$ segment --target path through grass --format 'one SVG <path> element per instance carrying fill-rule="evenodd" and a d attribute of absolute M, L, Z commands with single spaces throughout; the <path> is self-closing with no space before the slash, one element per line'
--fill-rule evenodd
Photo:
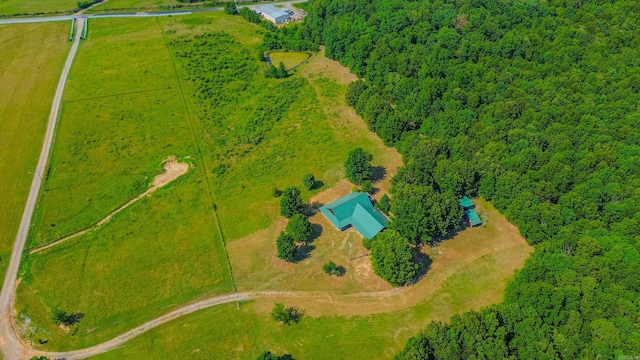
<path fill-rule="evenodd" d="M 22 215 L 43 139 L 54 93 L 70 44 L 67 40 L 70 22 L 50 23 L 0 26 L 0 154 L 0 215 L 0 278 L 4 279 L 4 272 L 8 265 L 13 243 Z"/>

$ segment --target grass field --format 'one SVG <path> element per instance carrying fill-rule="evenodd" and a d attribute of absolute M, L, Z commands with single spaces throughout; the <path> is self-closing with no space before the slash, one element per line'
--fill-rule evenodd
<path fill-rule="evenodd" d="M 275 323 L 268 314 L 276 300 L 260 300 L 244 304 L 238 309 L 232 304 L 205 310 L 170 323 L 131 341 L 124 347 L 93 358 L 102 360 L 128 358 L 135 358 L 143 354 L 149 359 L 209 359 L 214 353 L 217 358 L 234 359 L 255 359 L 263 350 L 268 349 L 279 354 L 288 353 L 297 359 L 381 359 L 390 358 L 405 345 L 408 338 L 414 335 L 431 320 L 446 321 L 454 314 L 501 301 L 502 293 L 514 270 L 522 266 L 531 249 L 518 234 L 516 228 L 487 203 L 479 199 L 476 203 L 485 221 L 485 226 L 467 230 L 433 248 L 425 250 L 434 260 L 431 270 L 419 283 L 390 298 L 361 298 L 349 299 L 326 296 L 318 298 L 284 299 L 278 301 L 299 307 L 308 315 L 299 325 L 287 326 Z M 344 262 L 348 269 L 345 278 L 328 277 L 317 268 L 322 264 L 311 257 L 310 261 L 290 266 L 298 269 L 277 268 L 281 281 L 263 283 L 262 288 L 303 288 L 332 287 L 326 283 L 348 283 L 351 266 Z M 273 271 L 270 269 L 254 269 L 253 276 L 262 271 Z M 274 252 L 257 246 L 256 251 Z M 329 239 L 322 237 L 315 242 L 322 242 Z M 346 249 L 341 249 L 342 256 L 346 257 Z M 313 251 L 325 252 L 321 247 Z"/>
<path fill-rule="evenodd" d="M 146 189 L 153 176 L 161 171 L 161 161 L 172 155 L 194 164 L 191 170 L 173 183 L 126 209 L 101 228 L 51 249 L 28 257 L 24 266 L 25 274 L 17 293 L 16 308 L 22 320 L 21 330 L 26 339 L 51 339 L 49 346 L 65 348 L 80 346 L 117 334 L 138 323 L 203 294 L 231 291 L 230 280 L 206 182 L 170 57 L 156 19 L 133 20 L 107 19 L 93 21 L 91 38 L 81 45 L 65 94 L 62 113 L 46 183 L 46 191 L 39 202 L 30 245 L 47 243 L 63 235 L 79 231 L 103 218 L 115 209 Z M 56 308 L 87 314 L 74 334 L 54 326 L 50 319 L 51 310 Z"/>
<path fill-rule="evenodd" d="M 291 69 L 299 65 L 308 59 L 310 56 L 309 54 L 301 52 L 288 52 L 274 51 L 269 54 L 273 65 L 277 67 L 281 61 L 284 64 L 286 69 Z"/>
<path fill-rule="evenodd" d="M 70 47 L 68 40 L 69 22 L 0 26 L 0 135 L 0 151 L 2 155 L 0 159 L 0 224 L 0 277 L 4 280 L 4 273 L 8 264 L 12 247 L 22 215 L 40 150 L 52 101 L 63 64 Z"/>
<path fill-rule="evenodd" d="M 72 10 L 76 8 L 77 4 L 77 0 L 2 0 L 0 3 L 0 15 L 15 15 L 26 14 L 47 13 L 64 12 Z"/>
<path fill-rule="evenodd" d="M 81 46 L 68 83 L 45 192 L 39 201 L 29 246 L 45 244 L 87 228 L 147 189 L 153 176 L 161 172 L 161 160 L 173 155 L 193 165 L 186 175 L 121 212 L 97 230 L 26 258 L 16 300 L 17 326 L 23 337 L 37 347 L 59 350 L 77 348 L 99 343 L 194 299 L 232 291 L 222 240 L 218 232 L 218 218 L 239 289 L 275 289 L 330 290 L 340 294 L 356 291 L 389 291 L 389 286 L 373 275 L 367 257 L 350 262 L 349 255 L 366 255 L 354 232 L 338 233 L 319 215 L 311 219 L 322 231 L 309 258 L 293 266 L 274 259 L 274 237 L 284 225 L 271 189 L 295 185 L 302 188 L 302 175 L 312 172 L 324 186 L 302 194 L 305 199 L 325 203 L 352 190 L 343 179 L 343 163 L 349 150 L 358 145 L 372 153 L 377 171 L 385 175 L 375 184 L 383 194 L 402 159 L 394 149 L 385 147 L 345 102 L 346 84 L 356 78 L 345 68 L 319 54 L 287 79 L 264 79 L 257 53 L 263 30 L 239 18 L 213 13 L 165 18 L 92 20 L 90 37 Z M 294 328 L 277 327 L 267 316 L 275 299 L 255 301 L 232 312 L 229 305 L 198 313 L 154 331 L 105 356 L 123 358 L 210 358 L 214 353 L 226 358 L 253 358 L 264 349 L 287 351 L 302 358 L 326 358 L 329 351 L 339 357 L 389 357 L 429 319 L 446 320 L 453 314 L 500 301 L 505 284 L 531 251 L 515 229 L 487 204 L 479 203 L 489 217 L 487 227 L 466 231 L 428 254 L 435 260 L 422 282 L 398 294 L 364 298 L 301 297 L 287 301 L 304 309 L 311 316 Z M 68 329 L 55 326 L 50 317 L 54 308 L 86 314 L 78 326 Z M 331 258 L 347 268 L 347 275 L 338 279 L 321 274 L 321 264 Z M 353 254 L 347 253 L 346 241 L 353 242 Z"/>
<path fill-rule="evenodd" d="M 21 332 L 27 340 L 47 339 L 46 348 L 67 349 L 97 343 L 198 296 L 231 291 L 229 279 L 209 193 L 213 195 L 222 229 L 228 242 L 267 227 L 279 217 L 278 200 L 271 197 L 272 187 L 301 186 L 302 175 L 310 171 L 329 188 L 342 177 L 341 163 L 355 143 L 369 149 L 375 155 L 389 151 L 367 133 L 345 134 L 325 112 L 314 82 L 298 76 L 284 80 L 264 79 L 256 53 L 263 29 L 246 23 L 242 18 L 215 13 L 195 16 L 154 19 L 92 19 L 90 39 L 82 44 L 68 83 L 44 195 L 39 202 L 29 246 L 42 245 L 87 228 L 148 188 L 151 178 L 161 171 L 161 160 L 171 155 L 193 163 L 195 168 L 173 184 L 132 205 L 96 231 L 85 234 L 56 247 L 28 257 L 16 302 Z M 239 84 L 233 78 L 213 88 L 223 90 L 214 99 L 199 96 L 198 68 L 180 54 L 191 49 L 194 34 L 223 30 L 232 36 L 219 35 L 212 51 L 225 44 L 221 51 L 245 57 L 246 83 Z M 52 324 L 51 311 L 57 308 L 87 315 L 71 333 Z M 238 65 L 236 58 L 206 57 L 223 70 L 227 61 Z M 167 43 L 175 62 L 182 83 L 177 80 Z M 337 93 L 326 83 L 327 92 L 340 96 L 342 86 Z M 323 189 L 303 192 L 306 199 Z M 223 81 L 225 72 L 215 73 L 217 81 Z M 181 90 L 189 109 L 186 113 Z M 230 100 L 210 105 L 221 98 Z"/>
<path fill-rule="evenodd" d="M 185 3 L 181 3 L 176 0 L 109 0 L 90 9 L 86 13 L 96 13 L 114 11 L 126 9 L 157 9 L 162 6 L 172 6 L 180 4 L 185 5 Z"/>

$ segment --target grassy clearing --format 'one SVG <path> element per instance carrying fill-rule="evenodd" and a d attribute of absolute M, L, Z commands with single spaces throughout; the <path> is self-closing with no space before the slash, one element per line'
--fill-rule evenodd
<path fill-rule="evenodd" d="M 296 299 L 262 300 L 244 304 L 238 309 L 232 304 L 209 309 L 177 320 L 132 340 L 124 347 L 93 358 L 102 359 L 137 358 L 142 354 L 151 359 L 208 359 L 213 354 L 224 359 L 255 359 L 265 348 L 280 353 L 289 353 L 296 359 L 352 359 L 356 358 L 379 359 L 391 358 L 405 343 L 431 320 L 447 321 L 452 315 L 501 301 L 502 293 L 514 270 L 522 266 L 531 249 L 517 233 L 517 229 L 486 202 L 478 200 L 479 210 L 486 222 L 486 226 L 463 231 L 455 237 L 428 251 L 434 260 L 431 270 L 421 282 L 390 298 L 380 299 L 371 298 L 339 299 L 328 296 Z M 314 277 L 313 273 L 320 274 L 320 268 L 309 266 L 323 249 L 318 248 L 309 262 L 298 264 L 295 271 L 279 268 L 279 272 L 289 274 L 290 283 L 284 282 L 278 287 L 275 281 L 262 287 L 277 288 L 315 287 L 327 287 L 327 282 L 346 282 L 350 281 L 321 274 L 324 279 Z M 269 314 L 275 300 L 297 306 L 305 311 L 307 315 L 300 324 L 289 327 L 274 323 Z M 231 244 L 231 248 L 242 240 Z M 356 316 L 335 316 L 347 314 Z"/>
<path fill-rule="evenodd" d="M 310 56 L 309 54 L 302 52 L 286 52 L 274 51 L 269 54 L 273 65 L 277 67 L 281 61 L 284 64 L 286 69 L 291 69 L 301 64 L 307 60 Z"/>
<path fill-rule="evenodd" d="M 2 155 L 0 162 L 0 220 L 0 278 L 4 279 L 4 273 L 9 261 L 11 250 L 22 215 L 39 154 L 54 93 L 70 45 L 67 39 L 70 22 L 0 26 L 0 135 L 0 151 Z"/>
<path fill-rule="evenodd" d="M 147 189 L 153 176 L 161 171 L 161 161 L 171 155 L 193 164 L 190 171 L 166 187 L 132 205 L 99 229 L 27 258 L 16 301 L 19 328 L 26 340 L 48 339 L 47 347 L 59 349 L 80 347 L 106 339 L 201 295 L 228 292 L 231 288 L 222 242 L 219 237 L 208 189 L 176 78 L 162 34 L 155 19 L 104 19 L 92 21 L 92 37 L 82 45 L 71 73 L 46 184 L 47 191 L 41 197 L 30 241 L 30 246 L 47 243 L 65 234 L 74 233 L 98 221 L 127 201 Z M 87 314 L 78 327 L 70 331 L 54 326 L 51 320 L 51 310 L 56 308 Z"/>
<path fill-rule="evenodd" d="M 336 126 L 333 114 L 326 112 L 320 101 L 317 87 L 323 88 L 335 98 L 343 97 L 346 90 L 341 86 L 334 88 L 330 81 L 317 85 L 307 79 L 300 84 L 297 76 L 285 80 L 265 79 L 260 73 L 265 64 L 257 62 L 254 76 L 247 85 L 232 83 L 224 86 L 233 87 L 233 91 L 226 96 L 233 100 L 216 102 L 214 106 L 194 96 L 189 97 L 194 116 L 198 119 L 198 127 L 206 153 L 216 205 L 226 240 L 230 241 L 267 227 L 279 218 L 278 199 L 271 198 L 272 187 L 283 188 L 290 185 L 302 186 L 301 180 L 304 173 L 312 173 L 327 186 L 331 186 L 342 178 L 342 164 L 348 151 L 357 143 L 376 155 L 387 152 L 398 153 L 385 147 L 367 133 L 349 134 L 352 130 Z M 196 16 L 165 18 L 160 20 L 172 40 L 187 35 L 191 36 L 207 31 L 223 31 L 232 35 L 251 56 L 256 59 L 262 30 L 255 26 L 243 23 L 241 19 L 220 14 L 201 14 Z M 267 128 L 254 130 L 251 120 L 260 118 L 266 109 L 276 103 L 285 105 L 277 109 L 287 108 L 275 120 L 272 115 L 265 120 L 273 123 Z M 176 61 L 178 71 L 185 80 L 185 92 L 195 94 L 200 82 L 194 80 L 198 75 L 191 73 L 185 62 L 178 57 Z M 306 200 L 323 189 L 302 192 Z M 260 141 L 255 144 L 252 140 L 258 137 Z M 243 137 L 249 137 L 251 141 L 243 141 Z"/>
<path fill-rule="evenodd" d="M 82 44 L 65 90 L 63 108 L 50 165 L 50 169 L 45 186 L 47 190 L 37 210 L 31 246 L 42 245 L 86 228 L 100 220 L 127 201 L 147 189 L 154 175 L 162 171 L 160 165 L 162 159 L 171 155 L 194 155 L 195 150 L 191 144 L 188 124 L 175 77 L 171 76 L 173 70 L 162 37 L 151 18 L 135 22 L 118 20 L 92 20 L 92 39 Z M 63 203 L 65 212 L 58 211 Z M 141 58 L 140 53 L 148 54 Z"/>
<path fill-rule="evenodd" d="M 65 12 L 70 11 L 76 8 L 77 4 L 77 0 L 4 0 L 0 2 L 0 15 L 18 15 L 27 14 L 48 13 Z"/>

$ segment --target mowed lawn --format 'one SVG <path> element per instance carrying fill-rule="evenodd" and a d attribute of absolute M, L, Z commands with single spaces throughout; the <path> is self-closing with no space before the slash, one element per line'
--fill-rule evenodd
<path fill-rule="evenodd" d="M 286 69 L 290 69 L 294 67 L 299 65 L 308 59 L 310 56 L 309 54 L 302 52 L 290 52 L 276 51 L 269 54 L 271 61 L 274 66 L 279 66 L 280 62 L 282 62 Z"/>
<path fill-rule="evenodd" d="M 119 213 L 101 228 L 48 250 L 28 256 L 25 261 L 23 278 L 16 297 L 17 326 L 23 337 L 37 344 L 37 339 L 49 339 L 47 347 L 59 349 L 80 347 L 106 339 L 200 296 L 231 291 L 230 278 L 208 188 L 170 57 L 156 19 L 112 19 L 92 20 L 91 36 L 80 48 L 67 85 L 50 167 L 45 186 L 47 190 L 40 198 L 29 246 L 47 243 L 65 234 L 74 233 L 100 220 L 118 207 L 147 189 L 154 175 L 162 172 L 161 161 L 172 155 L 192 165 L 188 172 L 170 184 Z M 54 325 L 50 318 L 53 308 L 86 314 L 74 334 Z"/>
<path fill-rule="evenodd" d="M 129 9 L 157 9 L 162 6 L 172 6 L 180 4 L 189 5 L 175 0 L 110 0 L 98 5 L 88 10 L 87 9 L 87 13 L 96 13 L 113 11 Z"/>
<path fill-rule="evenodd" d="M 70 46 L 67 33 L 70 27 L 70 22 L 49 23 L 0 26 L 0 154 L 0 216 L 0 276 L 4 280 L 4 273 L 8 264 L 12 247 L 23 212 L 29 189 L 40 152 L 53 97 Z"/>
<path fill-rule="evenodd" d="M 432 268 L 418 284 L 402 289 L 399 293 L 383 291 L 374 296 L 354 297 L 342 296 L 340 291 L 322 296 L 314 293 L 290 299 L 264 299 L 242 304 L 239 309 L 233 303 L 209 309 L 178 319 L 133 339 L 121 348 L 92 358 L 101 360 L 145 357 L 147 359 L 208 359 L 212 357 L 228 359 L 255 359 L 263 351 L 268 349 L 278 354 L 290 353 L 295 359 L 391 359 L 405 344 L 431 321 L 447 321 L 455 314 L 500 302 L 505 287 L 516 269 L 521 267 L 532 249 L 512 225 L 489 204 L 481 200 L 476 200 L 486 226 L 465 230 L 434 248 L 424 250 L 434 259 Z M 351 280 L 321 274 L 320 263 L 316 263 L 317 278 L 310 271 L 307 263 L 296 264 L 300 272 L 278 269 L 291 277 L 289 282 L 311 288 L 314 281 L 317 287 L 326 287 L 328 282 L 340 284 Z M 298 324 L 287 326 L 274 322 L 269 314 L 275 302 L 296 306 L 308 315 Z M 271 286 L 265 284 L 262 288 L 280 288 L 295 287 L 276 283 Z M 347 278 L 353 269 L 347 264 Z"/>
<path fill-rule="evenodd" d="M 14 15 L 29 14 L 48 13 L 65 12 L 73 10 L 77 7 L 77 1 L 73 0 L 2 0 L 0 3 L 0 15 Z"/>

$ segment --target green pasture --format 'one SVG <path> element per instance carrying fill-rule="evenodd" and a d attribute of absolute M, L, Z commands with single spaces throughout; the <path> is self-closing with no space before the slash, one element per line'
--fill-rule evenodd
<path fill-rule="evenodd" d="M 266 79 L 261 73 L 267 64 L 259 62 L 257 52 L 263 30 L 239 18 L 215 13 L 192 16 L 153 19 L 92 19 L 89 39 L 82 43 L 68 81 L 45 189 L 38 205 L 28 247 L 43 245 L 91 226 L 146 189 L 155 175 L 162 172 L 161 161 L 171 155 L 195 165 L 188 174 L 115 216 L 107 225 L 46 251 L 28 256 L 23 267 L 23 279 L 17 294 L 18 327 L 27 340 L 47 339 L 46 349 L 68 349 L 98 343 L 197 297 L 232 290 L 211 201 L 211 192 L 226 240 L 232 240 L 266 227 L 279 217 L 278 200 L 271 196 L 272 187 L 301 186 L 302 175 L 311 172 L 328 187 L 342 178 L 341 163 L 355 143 L 376 152 L 376 145 L 367 136 L 345 137 L 318 105 L 316 90 L 304 78 Z M 212 53 L 220 53 L 211 65 L 216 66 L 215 98 L 201 96 L 198 67 L 182 53 L 192 51 L 194 34 L 223 31 L 210 44 Z M 86 314 L 78 327 L 68 331 L 55 326 L 50 318 L 53 308 Z M 250 71 L 236 79 L 234 66 Z M 313 193 L 305 190 L 304 195 L 308 199 Z M 180 79 L 175 77 L 174 62 Z"/>
<path fill-rule="evenodd" d="M 303 52 L 296 52 L 273 51 L 269 55 L 273 65 L 278 67 L 281 62 L 285 65 L 285 69 L 291 69 L 301 64 L 309 58 L 311 55 Z"/>
<path fill-rule="evenodd" d="M 300 2 L 302 3 L 297 3 L 293 4 L 294 7 L 302 9 L 306 11 L 308 11 L 309 7 L 309 2 Z"/>
<path fill-rule="evenodd" d="M 202 140 L 203 151 L 211 178 L 212 189 L 226 242 L 233 240 L 269 226 L 279 215 L 278 199 L 274 199 L 271 194 L 273 187 L 283 188 L 292 185 L 302 188 L 302 176 L 311 172 L 325 187 L 311 191 L 302 190 L 305 199 L 335 183 L 343 177 L 341 167 L 349 150 L 357 144 L 367 149 L 375 155 L 381 151 L 380 145 L 372 141 L 368 134 L 351 135 L 348 129 L 335 127 L 334 122 L 319 104 L 316 91 L 307 80 L 296 77 L 280 80 L 263 78 L 262 72 L 267 64 L 256 61 L 262 30 L 238 17 L 232 17 L 219 13 L 160 19 L 170 39 L 175 40 L 209 31 L 223 31 L 231 35 L 238 43 L 233 49 L 252 58 L 252 64 L 246 64 L 247 69 L 256 73 L 245 85 L 235 81 L 223 84 L 228 90 L 222 95 L 233 100 L 220 102 L 214 107 L 196 96 L 198 72 L 188 66 L 188 60 L 176 55 L 176 65 L 181 77 L 194 117 L 199 120 L 197 130 Z M 281 110 L 281 114 L 265 116 L 263 128 L 249 130 L 252 119 L 261 118 L 265 113 L 274 114 Z M 233 61 L 210 64 L 219 67 L 240 66 Z M 337 85 L 336 96 L 344 96 L 347 87 Z M 246 137 L 253 139 L 258 135 L 263 139 L 257 144 L 242 140 Z M 221 76 L 212 76 L 213 81 L 220 81 Z M 174 44 L 174 53 L 179 52 L 179 46 Z"/>
<path fill-rule="evenodd" d="M 218 237 L 213 213 L 206 192 L 200 169 L 195 168 L 171 184 L 136 203 L 119 214 L 100 229 L 29 257 L 26 273 L 18 290 L 16 308 L 20 320 L 32 319 L 31 326 L 18 327 L 26 340 L 49 339 L 48 348 L 55 349 L 79 348 L 105 340 L 205 294 L 225 293 L 231 291 L 221 242 Z M 72 334 L 57 327 L 50 319 L 52 309 L 61 309 L 86 315 Z"/>
<path fill-rule="evenodd" d="M 97 222 L 132 198 L 146 190 L 154 175 L 162 171 L 160 161 L 169 156 L 195 155 L 195 148 L 191 139 L 189 127 L 170 59 L 154 19 L 142 19 L 134 21 L 111 20 L 91 20 L 91 38 L 81 45 L 65 91 L 61 116 L 56 136 L 44 193 L 37 208 L 30 246 L 42 245 L 84 229 Z"/>
<path fill-rule="evenodd" d="M 70 47 L 68 40 L 69 22 L 59 22 L 0 26 L 0 151 L 2 155 L 0 159 L 0 215 L 0 278 L 4 279 L 4 272 L 8 264 L 12 247 L 22 215 L 40 152 L 52 101 L 64 62 Z"/>
<path fill-rule="evenodd" d="M 48 13 L 67 12 L 77 8 L 77 0 L 2 0 L 0 3 L 0 15 L 22 15 L 31 14 Z"/>
<path fill-rule="evenodd" d="M 189 5 L 188 3 L 181 3 L 176 0 L 109 0 L 94 7 L 87 11 L 87 13 L 97 13 L 133 9 L 140 10 L 147 9 L 151 10 L 154 9 L 158 9 L 162 6 Z"/>
<path fill-rule="evenodd" d="M 452 315 L 475 307 L 476 298 L 491 289 L 500 293 L 508 279 L 495 279 L 490 272 L 500 273 L 492 257 L 485 257 L 444 282 L 431 299 L 426 299 L 418 305 L 396 312 L 362 316 L 335 316 L 305 317 L 299 324 L 287 326 L 274 322 L 268 314 L 273 302 L 262 300 L 243 304 L 238 310 L 235 304 L 228 304 L 201 311 L 171 322 L 131 340 L 123 347 L 92 358 L 98 360 L 137 358 L 143 356 L 147 359 L 206 359 L 217 358 L 254 360 L 263 351 L 267 349 L 280 354 L 289 353 L 296 359 L 389 359 L 404 346 L 409 337 L 413 336 L 432 319 L 445 321 Z M 305 304 L 297 306 L 305 312 Z M 291 304 L 285 299 L 280 302 Z M 307 311 L 314 306 L 309 304 Z"/>
<path fill-rule="evenodd" d="M 204 294 L 231 292 L 230 278 L 206 180 L 186 111 L 162 34 L 155 19 L 103 19 L 92 21 L 92 35 L 81 45 L 68 84 L 44 192 L 39 201 L 29 246 L 43 244 L 88 227 L 148 188 L 153 176 L 161 172 L 161 160 L 173 155 L 193 165 L 187 174 L 121 212 L 99 229 L 43 252 L 26 257 L 23 267 L 23 277 L 16 299 L 18 327 L 26 340 L 48 339 L 50 348 L 73 348 L 106 339 Z M 55 326 L 50 318 L 53 309 L 85 313 L 85 317 L 73 334 Z"/>

